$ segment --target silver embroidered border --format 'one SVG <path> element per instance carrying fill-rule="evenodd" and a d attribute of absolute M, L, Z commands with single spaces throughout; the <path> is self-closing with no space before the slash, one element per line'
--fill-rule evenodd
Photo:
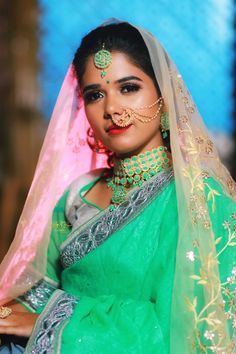
<path fill-rule="evenodd" d="M 17 299 L 21 302 L 28 304 L 33 310 L 35 310 L 40 307 L 45 305 L 48 301 L 51 296 L 56 289 L 57 287 L 51 284 L 47 281 L 44 279 L 42 279 L 28 291 Z"/>
<path fill-rule="evenodd" d="M 56 290 L 54 295 L 49 301 L 47 305 L 37 321 L 24 353 L 39 354 L 51 354 L 60 353 L 61 337 L 63 329 L 69 320 L 73 313 L 75 307 L 78 303 L 79 299 L 61 290 Z"/>
<path fill-rule="evenodd" d="M 83 230 L 75 229 L 71 234 L 69 240 L 62 245 L 60 255 L 62 266 L 65 268 L 69 267 L 75 263 L 87 254 L 96 248 L 108 238 L 113 233 L 135 218 L 145 207 L 153 201 L 156 197 L 174 178 L 173 169 L 168 169 L 170 170 L 161 173 L 146 182 L 143 186 L 136 189 L 130 194 L 128 199 L 113 210 L 107 210 L 93 222 L 88 224 Z"/>

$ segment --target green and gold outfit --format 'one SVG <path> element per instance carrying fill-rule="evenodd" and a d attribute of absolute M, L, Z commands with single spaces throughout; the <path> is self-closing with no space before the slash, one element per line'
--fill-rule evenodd
<path fill-rule="evenodd" d="M 30 353 L 74 353 L 155 354 L 168 354 L 170 342 L 169 338 L 173 280 L 176 269 L 176 248 L 178 236 L 178 219 L 175 184 L 173 169 L 169 168 L 151 178 L 146 182 L 130 191 L 126 200 L 114 209 L 101 210 L 96 206 L 86 202 L 86 193 L 100 177 L 102 171 L 96 171 L 87 175 L 87 183 L 81 186 L 81 179 L 76 180 L 60 199 L 53 213 L 51 240 L 48 250 L 48 259 L 47 274 L 41 282 L 19 299 L 30 310 L 40 314 L 25 352 Z M 229 315 L 229 326 L 234 320 L 233 303 L 230 299 L 236 274 L 235 258 L 236 250 L 234 241 L 236 225 L 236 207 L 232 200 L 225 196 L 217 183 L 212 178 L 206 178 L 207 183 L 217 193 L 214 212 L 209 204 L 211 220 L 217 241 L 216 246 L 219 253 L 219 267 L 226 310 Z M 194 251 L 189 251 L 186 255 L 188 262 L 195 262 Z M 210 341 L 212 333 L 204 331 L 205 341 Z"/>

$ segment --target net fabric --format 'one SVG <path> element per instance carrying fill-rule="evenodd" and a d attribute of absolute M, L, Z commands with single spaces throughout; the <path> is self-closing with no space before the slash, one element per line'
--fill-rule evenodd
<path fill-rule="evenodd" d="M 214 240 L 214 234 L 206 201 L 211 201 L 214 209 L 215 192 L 207 184 L 207 177 L 211 176 L 220 183 L 225 193 L 235 200 L 236 196 L 235 185 L 228 172 L 222 164 L 194 103 L 184 83 L 173 62 L 157 40 L 148 32 L 137 28 L 147 45 L 156 77 L 169 115 L 171 147 L 178 205 L 179 231 L 179 240 L 176 252 L 176 268 L 174 284 L 170 334 L 171 342 L 170 353 L 190 353 L 203 348 L 207 353 L 209 348 L 202 347 L 201 329 L 206 317 L 215 333 L 214 343 L 218 352 L 232 353 L 231 340 L 223 308 L 223 301 L 220 289 L 220 282 Z M 46 252 L 50 230 L 50 221 L 53 207 L 59 196 L 69 183 L 79 175 L 92 169 L 106 165 L 105 156 L 95 154 L 89 149 L 86 139 L 88 124 L 84 111 L 83 102 L 79 97 L 77 83 L 71 66 L 63 84 L 44 143 L 30 192 L 18 226 L 15 239 L 1 267 L 1 283 L 0 298 L 2 303 L 22 293 L 33 285 L 44 273 Z M 207 283 L 197 284 L 196 277 L 200 274 L 207 279 Z M 189 261 L 186 255 L 191 250 L 196 262 Z M 103 24 L 120 23 L 114 19 Z"/>
<path fill-rule="evenodd" d="M 207 182 L 209 176 L 213 177 L 221 186 L 227 195 L 236 200 L 236 191 L 235 184 L 227 170 L 220 161 L 217 151 L 207 132 L 206 128 L 198 111 L 178 71 L 168 55 L 157 40 L 147 31 L 139 30 L 148 48 L 155 74 L 169 114 L 171 147 L 178 205 L 179 233 L 179 239 L 176 254 L 176 268 L 173 292 L 173 302 L 171 316 L 170 343 L 170 353 L 209 352 L 232 353 L 233 348 L 226 319 L 221 291 L 221 287 L 215 247 L 215 237 L 211 223 L 207 202 L 211 202 L 213 211 L 215 207 L 215 198 L 219 196 L 215 190 L 211 189 Z M 214 333 L 214 339 L 208 348 L 202 337 L 203 328 Z M 187 256 L 195 258 L 190 260 Z"/>
<path fill-rule="evenodd" d="M 69 184 L 80 175 L 96 168 L 102 167 L 106 167 L 106 155 L 97 154 L 91 150 L 87 143 L 87 132 L 89 125 L 84 110 L 84 103 L 80 95 L 76 77 L 72 65 L 71 65 L 68 70 L 61 88 L 50 122 L 40 154 L 32 184 L 21 216 L 18 224 L 14 240 L 9 250 L 0 267 L 0 303 L 5 303 L 23 293 L 44 276 L 46 264 L 46 257 L 51 225 L 52 211 L 57 201 Z"/>

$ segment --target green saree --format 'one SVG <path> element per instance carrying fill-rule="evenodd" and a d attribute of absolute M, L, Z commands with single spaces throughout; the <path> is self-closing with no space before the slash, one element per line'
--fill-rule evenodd
<path fill-rule="evenodd" d="M 114 210 L 100 210 L 93 205 L 82 204 L 78 206 L 78 187 L 76 183 L 64 193 L 54 210 L 53 214 L 51 239 L 48 250 L 48 262 L 47 273 L 44 279 L 19 299 L 29 310 L 40 314 L 27 346 L 25 353 L 78 353 L 149 354 L 153 353 L 162 354 L 169 353 L 172 293 L 175 270 L 175 256 L 178 237 L 178 218 L 175 185 L 172 169 L 159 174 L 129 193 L 128 199 Z M 220 202 L 216 201 L 216 210 L 211 212 L 211 220 L 216 236 L 227 240 L 229 228 L 233 227 L 235 232 L 236 207 L 232 200 L 225 196 L 216 182 L 209 178 L 208 182 L 221 195 Z M 223 282 L 227 282 L 228 277 L 234 276 L 235 252 L 234 244 L 226 247 L 220 256 L 220 274 Z M 84 222 L 80 222 L 81 207 L 92 215 Z M 226 311 L 231 311 L 227 297 L 226 293 Z M 96 180 L 88 184 L 83 190 L 89 189 Z M 234 322 L 233 313 L 229 321 Z M 191 253 L 186 256 L 191 260 Z"/>

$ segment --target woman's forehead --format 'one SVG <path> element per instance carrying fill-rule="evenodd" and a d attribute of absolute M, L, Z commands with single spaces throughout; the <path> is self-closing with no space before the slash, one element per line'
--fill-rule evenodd
<path fill-rule="evenodd" d="M 140 68 L 131 61 L 128 55 L 122 52 L 111 52 L 111 62 L 108 67 L 104 69 L 106 72 L 106 77 L 113 81 L 116 81 L 120 79 L 125 76 L 140 76 L 144 78 L 146 75 Z M 90 55 L 88 58 L 85 69 L 82 82 L 84 86 L 95 81 L 100 84 L 104 82 L 105 78 L 101 76 L 102 69 L 96 68 L 94 61 L 94 55 Z"/>

